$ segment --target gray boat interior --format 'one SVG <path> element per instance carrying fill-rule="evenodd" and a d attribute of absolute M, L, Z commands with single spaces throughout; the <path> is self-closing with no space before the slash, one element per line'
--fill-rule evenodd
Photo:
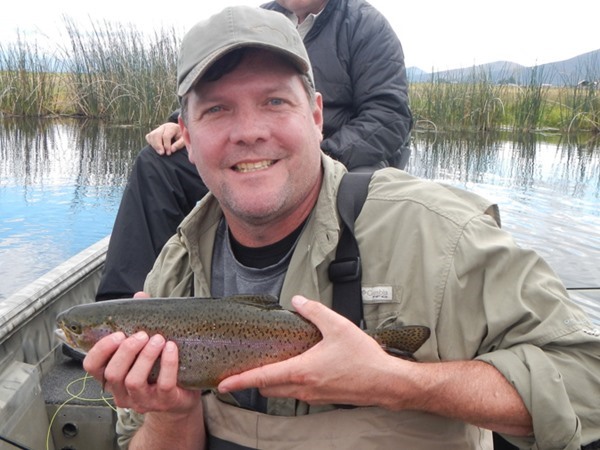
<path fill-rule="evenodd" d="M 54 269 L 0 303 L 0 450 L 17 448 L 47 450 L 107 449 L 116 448 L 114 428 L 115 415 L 109 400 L 103 400 L 102 388 L 91 378 L 83 379 L 85 375 L 80 362 L 65 356 L 61 351 L 62 345 L 54 336 L 55 320 L 58 313 L 74 305 L 93 301 L 105 260 L 109 237 L 106 237 Z"/>

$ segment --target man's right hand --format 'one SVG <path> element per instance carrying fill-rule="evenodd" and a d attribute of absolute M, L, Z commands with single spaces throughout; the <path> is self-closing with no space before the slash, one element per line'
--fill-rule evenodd
<path fill-rule="evenodd" d="M 161 155 L 170 155 L 185 147 L 185 145 L 179 125 L 174 123 L 169 122 L 161 125 L 147 134 L 146 139 L 149 145 L 154 148 L 157 153 Z"/>

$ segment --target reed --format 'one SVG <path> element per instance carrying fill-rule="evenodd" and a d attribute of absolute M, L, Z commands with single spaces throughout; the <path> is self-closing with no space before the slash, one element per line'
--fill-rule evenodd
<path fill-rule="evenodd" d="M 588 129 L 600 134 L 600 97 L 598 87 L 593 85 L 575 86 L 571 88 L 559 90 L 556 95 L 558 97 L 557 102 L 560 106 L 559 111 L 559 115 L 560 122 L 567 131 L 584 129 Z"/>
<path fill-rule="evenodd" d="M 465 82 L 459 82 L 442 78 L 438 74 L 433 74 L 429 82 L 411 85 L 411 107 L 418 123 L 420 122 L 426 126 L 453 131 L 486 131 L 502 128 L 505 111 L 505 102 L 501 96 L 502 87 L 491 82 L 489 74 L 482 70 L 472 69 L 471 71 L 461 73 L 457 78 L 469 80 Z"/>
<path fill-rule="evenodd" d="M 7 44 L 0 43 L 0 113 L 15 116 L 42 116 L 55 114 L 57 110 L 56 106 L 57 94 L 59 90 L 58 79 L 54 74 L 57 70 L 54 60 L 41 51 L 37 44 L 28 42 L 18 36 L 16 42 Z"/>
<path fill-rule="evenodd" d="M 512 130 L 518 132 L 554 131 L 559 132 L 589 132 L 600 133 L 600 87 L 591 84 L 587 86 L 548 86 L 540 70 L 534 70 L 529 81 L 523 85 L 493 83 L 486 72 L 474 68 L 458 75 L 457 79 L 468 81 L 460 82 L 443 78 L 434 73 L 427 82 L 411 84 L 410 89 L 411 108 L 415 119 L 417 129 L 425 130 L 464 131 Z"/>
<path fill-rule="evenodd" d="M 543 81 L 543 74 L 537 68 L 533 70 L 529 83 L 520 89 L 518 94 L 514 103 L 514 111 L 512 127 L 516 130 L 521 131 L 534 131 L 544 126 L 542 121 L 546 105 L 548 88 Z"/>
<path fill-rule="evenodd" d="M 90 22 L 89 26 L 82 26 L 65 17 L 66 44 L 55 46 L 51 52 L 18 37 L 15 43 L 0 45 L 0 115 L 41 117 L 61 115 L 101 119 L 110 123 L 151 127 L 163 122 L 178 105 L 176 97 L 176 60 L 182 34 L 174 29 L 161 29 L 149 33 L 140 31 L 135 26 L 105 21 Z M 476 132 L 496 130 L 577 132 L 584 131 L 600 132 L 600 102 L 598 85 L 550 87 L 545 84 L 543 74 L 536 70 L 527 84 L 494 84 L 489 73 L 477 68 L 467 69 L 457 78 L 467 82 L 445 79 L 434 73 L 427 82 L 410 85 L 410 101 L 417 129 L 429 129 Z M 583 70 L 582 77 L 590 79 Z"/>
<path fill-rule="evenodd" d="M 87 117 L 101 118 L 120 123 L 148 125 L 162 122 L 177 105 L 175 93 L 176 89 L 176 57 L 179 44 L 179 40 L 174 30 L 160 30 L 151 35 L 143 34 L 134 27 L 124 27 L 108 22 L 92 23 L 91 32 L 82 33 L 72 21 L 67 20 L 66 24 L 71 46 L 67 67 L 69 95 L 76 114 Z"/>

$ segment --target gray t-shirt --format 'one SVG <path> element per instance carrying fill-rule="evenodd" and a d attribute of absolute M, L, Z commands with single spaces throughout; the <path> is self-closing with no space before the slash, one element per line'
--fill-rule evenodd
<path fill-rule="evenodd" d="M 221 297 L 242 294 L 269 294 L 279 297 L 289 263 L 296 244 L 294 243 L 284 257 L 274 264 L 263 268 L 248 267 L 240 263 L 234 256 L 226 222 L 222 219 L 217 230 L 212 260 L 211 296 L 216 297 Z M 260 412 L 267 413 L 267 399 L 261 395 L 257 389 L 248 389 L 232 393 L 240 407 Z"/>

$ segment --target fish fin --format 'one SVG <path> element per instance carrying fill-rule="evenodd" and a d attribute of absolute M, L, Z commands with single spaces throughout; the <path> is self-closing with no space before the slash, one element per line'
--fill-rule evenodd
<path fill-rule="evenodd" d="M 222 298 L 224 300 L 252 306 L 268 310 L 281 309 L 283 308 L 279 303 L 279 299 L 272 295 L 267 294 L 259 295 L 235 295 Z"/>
<path fill-rule="evenodd" d="M 387 353 L 392 356 L 398 357 L 403 359 L 413 361 L 417 361 L 412 353 L 400 350 L 397 349 L 392 347 L 388 347 L 384 345 L 382 345 L 383 350 Z"/>
<path fill-rule="evenodd" d="M 427 326 L 413 325 L 404 326 L 400 325 L 395 325 L 378 329 L 371 332 L 367 331 L 382 347 L 384 350 L 390 354 L 408 359 L 413 359 L 412 354 L 416 352 L 427 340 L 430 336 L 430 330 Z"/>

